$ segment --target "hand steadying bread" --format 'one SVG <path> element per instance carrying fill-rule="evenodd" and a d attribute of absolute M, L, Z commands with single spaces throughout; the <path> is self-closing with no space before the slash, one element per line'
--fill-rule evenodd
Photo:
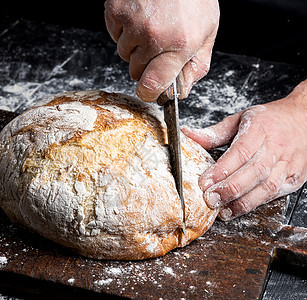
<path fill-rule="evenodd" d="M 186 210 L 186 235 L 181 234 L 182 216 L 180 203 L 169 163 L 165 126 L 158 109 L 135 98 L 98 91 L 63 93 L 50 98 L 25 112 L 6 126 L 0 135 L 0 205 L 13 222 L 18 223 L 47 238 L 72 249 L 81 255 L 98 259 L 142 259 L 160 256 L 175 248 L 184 246 L 203 234 L 212 225 L 218 211 L 210 209 L 203 200 L 201 191 L 198 185 L 199 176 L 214 162 L 204 149 L 196 143 L 182 135 L 183 181 Z"/>

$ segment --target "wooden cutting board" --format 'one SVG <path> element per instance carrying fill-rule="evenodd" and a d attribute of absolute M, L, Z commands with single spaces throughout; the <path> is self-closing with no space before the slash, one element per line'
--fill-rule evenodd
<path fill-rule="evenodd" d="M 160 258 L 141 261 L 97 261 L 77 256 L 62 247 L 24 230 L 11 223 L 0 209 L 0 274 L 3 278 L 12 274 L 17 274 L 40 280 L 79 288 L 97 293 L 137 299 L 204 299 L 208 298 L 219 299 L 257 299 L 261 297 L 270 263 L 280 254 L 285 255 L 294 263 L 306 264 L 307 250 L 307 229 L 282 224 L 288 203 L 288 197 L 283 197 L 264 206 L 247 215 L 228 223 L 217 220 L 208 232 L 185 248 L 175 250 Z M 0 111 L 0 130 L 18 114 Z"/>

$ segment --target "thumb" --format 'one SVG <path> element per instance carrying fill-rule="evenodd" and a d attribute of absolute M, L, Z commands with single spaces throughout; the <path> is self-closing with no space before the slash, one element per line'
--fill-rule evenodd
<path fill-rule="evenodd" d="M 202 128 L 200 129 L 187 127 L 185 126 L 181 127 L 181 131 L 187 136 L 199 144 L 204 148 L 208 150 L 223 146 L 224 146 L 230 143 L 236 134 L 238 130 L 240 119 L 242 112 L 229 116 L 219 123 L 210 127 Z"/>
<path fill-rule="evenodd" d="M 176 52 L 165 52 L 152 59 L 145 69 L 139 81 L 136 91 L 137 95 L 145 102 L 154 102 L 159 96 L 162 93 L 170 86 L 181 70 L 184 64 L 178 57 Z"/>

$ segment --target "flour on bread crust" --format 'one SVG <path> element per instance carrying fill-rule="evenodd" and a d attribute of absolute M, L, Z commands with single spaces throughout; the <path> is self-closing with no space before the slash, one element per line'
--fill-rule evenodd
<path fill-rule="evenodd" d="M 218 211 L 209 209 L 204 202 L 198 184 L 198 177 L 214 162 L 208 153 L 196 143 L 182 135 L 183 177 L 184 194 L 186 209 L 186 235 L 181 233 L 182 217 L 180 202 L 175 186 L 169 163 L 165 126 L 159 110 L 154 106 L 128 96 L 96 91 L 69 92 L 56 95 L 45 100 L 16 118 L 4 128 L 0 135 L 0 205 L 12 221 L 27 227 L 45 237 L 72 249 L 82 255 L 97 259 L 143 259 L 160 256 L 177 247 L 183 247 L 203 234 L 212 225 Z"/>

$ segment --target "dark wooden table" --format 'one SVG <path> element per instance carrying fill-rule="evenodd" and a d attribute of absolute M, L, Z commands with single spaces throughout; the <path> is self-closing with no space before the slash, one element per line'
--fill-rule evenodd
<path fill-rule="evenodd" d="M 37 101 L 51 94 L 72 90 L 104 89 L 134 95 L 136 83 L 129 78 L 128 66 L 117 57 L 114 45 L 104 33 L 34 22 L 7 16 L 0 20 L 0 109 L 20 113 Z M 265 61 L 255 58 L 215 52 L 210 73 L 193 88 L 189 100 L 180 103 L 180 120 L 182 124 L 198 127 L 208 126 L 221 120 L 226 116 L 256 104 L 265 103 L 286 96 L 301 80 L 305 79 L 307 70 L 303 67 Z M 274 260 L 267 275 L 262 299 L 307 299 L 307 273 L 306 264 L 295 265 L 281 254 Z M 85 290 L 38 280 L 6 273 L 0 271 L 0 294 L 19 298 L 45 298 L 49 295 L 53 298 L 71 299 L 89 297 L 94 298 L 98 295 Z M 307 186 L 288 197 L 289 204 L 283 220 L 284 224 L 307 227 Z M 9 114 L 8 119 L 13 116 Z"/>

